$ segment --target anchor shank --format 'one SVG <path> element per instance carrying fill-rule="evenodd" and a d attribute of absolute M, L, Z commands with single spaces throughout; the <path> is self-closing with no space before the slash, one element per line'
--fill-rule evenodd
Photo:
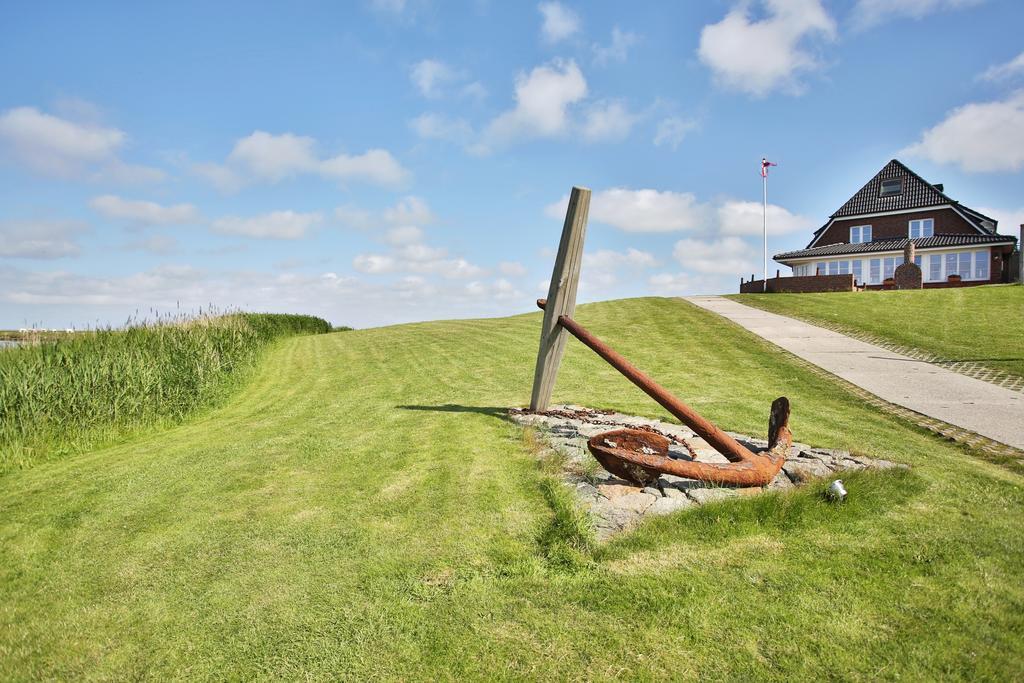
<path fill-rule="evenodd" d="M 637 386 L 706 441 L 731 462 L 739 462 L 755 459 L 755 455 L 741 444 L 718 428 L 634 366 L 630 362 L 572 319 L 563 315 L 558 318 L 559 324 L 610 364 Z M 537 304 L 543 308 L 542 300 Z"/>

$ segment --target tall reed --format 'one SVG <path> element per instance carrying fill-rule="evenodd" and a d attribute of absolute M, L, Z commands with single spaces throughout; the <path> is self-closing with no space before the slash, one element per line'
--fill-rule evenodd
<path fill-rule="evenodd" d="M 0 473 L 78 451 L 131 430 L 165 420 L 173 422 L 224 397 L 269 343 L 284 336 L 330 332 L 330 323 L 317 317 L 296 315 L 235 313 L 184 318 L 164 318 L 145 323 L 132 322 L 123 330 L 99 330 L 63 336 L 56 340 L 0 351 Z"/>

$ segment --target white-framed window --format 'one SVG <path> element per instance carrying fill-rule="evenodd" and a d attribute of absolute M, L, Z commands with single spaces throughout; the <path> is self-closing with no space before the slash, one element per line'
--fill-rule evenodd
<path fill-rule="evenodd" d="M 984 280 L 989 280 L 989 255 L 987 251 L 978 251 L 974 253 L 974 261 L 975 265 L 974 274 L 975 279 Z"/>
<path fill-rule="evenodd" d="M 817 262 L 816 265 L 816 269 L 815 274 L 823 275 L 827 274 L 827 263 L 823 262 Z"/>
<path fill-rule="evenodd" d="M 874 258 L 869 260 L 869 275 L 871 284 L 881 284 L 881 259 L 877 258 Z"/>
<path fill-rule="evenodd" d="M 839 271 L 838 269 L 839 274 L 849 274 L 850 270 L 850 262 L 846 260 L 841 260 L 843 261 L 839 261 Z"/>
<path fill-rule="evenodd" d="M 923 219 L 911 220 L 909 223 L 909 238 L 914 239 L 918 238 L 931 237 L 934 235 L 934 220 L 930 218 Z"/>
<path fill-rule="evenodd" d="M 927 277 L 928 281 L 940 281 L 942 278 L 942 256 L 938 254 L 931 254 L 929 260 L 929 269 Z"/>
<path fill-rule="evenodd" d="M 872 241 L 872 225 L 863 225 L 861 226 L 852 226 L 850 229 L 850 243 L 866 243 Z"/>
<path fill-rule="evenodd" d="M 958 271 L 963 279 L 969 279 L 972 275 L 972 270 L 971 266 L 972 262 L 972 256 L 971 252 L 962 252 L 958 254 L 959 263 L 958 266 Z"/>
<path fill-rule="evenodd" d="M 948 279 L 949 275 L 959 274 L 957 254 L 953 253 L 948 253 L 945 257 L 946 268 L 945 275 Z"/>
<path fill-rule="evenodd" d="M 828 264 L 828 275 L 835 275 L 839 273 L 839 261 L 829 261 Z"/>
<path fill-rule="evenodd" d="M 883 260 L 883 279 L 893 278 L 894 276 L 895 269 L 905 261 L 901 255 L 896 257 L 885 257 Z"/>
<path fill-rule="evenodd" d="M 852 272 L 855 279 L 855 283 L 859 284 L 863 284 L 864 282 L 862 275 L 862 261 L 858 259 L 851 262 Z"/>

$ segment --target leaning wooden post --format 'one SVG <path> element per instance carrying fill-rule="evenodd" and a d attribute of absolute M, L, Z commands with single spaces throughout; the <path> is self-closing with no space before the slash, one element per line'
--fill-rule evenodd
<path fill-rule="evenodd" d="M 560 315 L 572 317 L 575 306 L 591 192 L 587 188 L 573 187 L 570 196 L 565 220 L 551 278 L 543 320 L 531 399 L 530 409 L 536 411 L 546 410 L 550 402 L 568 334 L 558 322 Z"/>

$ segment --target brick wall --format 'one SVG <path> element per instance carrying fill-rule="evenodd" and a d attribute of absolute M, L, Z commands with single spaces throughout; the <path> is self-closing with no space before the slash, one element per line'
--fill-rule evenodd
<path fill-rule="evenodd" d="M 952 209 L 939 209 L 937 210 L 923 210 L 918 212 L 858 219 L 849 219 L 837 220 L 825 232 L 817 242 L 816 246 L 841 243 L 849 243 L 850 227 L 860 225 L 872 225 L 872 241 L 905 238 L 909 235 L 909 221 L 931 217 L 934 221 L 934 234 L 978 234 L 977 230 Z"/>
<path fill-rule="evenodd" d="M 765 290 L 763 280 L 754 280 L 747 282 L 741 282 L 740 293 L 761 293 L 765 291 L 769 293 L 803 293 L 826 292 L 845 292 L 854 290 L 854 277 L 851 273 L 841 275 L 824 275 L 802 276 L 770 278 L 767 282 L 767 289 Z"/>

